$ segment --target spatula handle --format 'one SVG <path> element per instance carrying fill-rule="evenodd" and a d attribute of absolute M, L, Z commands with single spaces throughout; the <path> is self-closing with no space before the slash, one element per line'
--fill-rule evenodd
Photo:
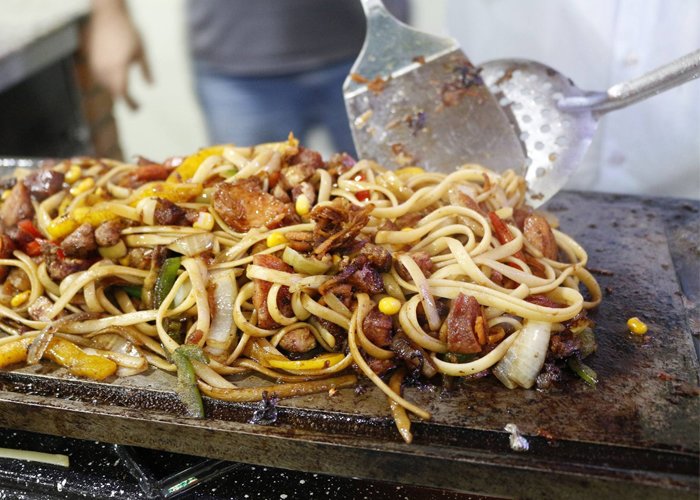
<path fill-rule="evenodd" d="M 558 104 L 559 108 L 566 111 L 589 110 L 601 114 L 630 105 L 687 82 L 700 76 L 700 50 L 697 50 L 674 61 L 649 72 L 640 77 L 614 85 L 605 92 L 593 92 L 581 97 L 571 97 L 560 100 Z"/>

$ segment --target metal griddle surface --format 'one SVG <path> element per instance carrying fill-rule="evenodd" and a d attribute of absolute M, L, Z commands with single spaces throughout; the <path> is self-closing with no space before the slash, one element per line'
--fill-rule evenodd
<path fill-rule="evenodd" d="M 175 378 L 160 371 L 107 384 L 76 380 L 46 365 L 0 374 L 0 426 L 31 431 L 140 446 L 202 456 L 347 476 L 390 480 L 435 487 L 508 496 L 557 498 L 610 495 L 621 498 L 643 495 L 697 498 L 700 445 L 700 398 L 691 394 L 698 383 L 698 358 L 696 348 L 700 322 L 698 299 L 700 292 L 700 202 L 572 192 L 559 194 L 546 208 L 559 217 L 562 230 L 576 238 L 589 252 L 590 264 L 605 292 L 603 304 L 593 315 L 600 350 L 586 361 L 599 375 L 600 382 L 594 389 L 571 375 L 553 391 L 507 390 L 492 377 L 466 382 L 449 393 L 433 388 L 409 388 L 407 397 L 433 413 L 431 422 L 414 422 L 414 444 L 404 445 L 394 428 L 384 396 L 366 381 L 364 392 L 348 390 L 281 401 L 277 423 L 266 427 L 248 423 L 257 405 L 206 400 L 208 420 L 187 419 L 173 391 Z M 530 441 L 530 450 L 519 454 L 511 450 L 503 426 L 514 422 Z M 637 315 L 649 324 L 649 334 L 639 337 L 627 332 L 626 319 Z"/>

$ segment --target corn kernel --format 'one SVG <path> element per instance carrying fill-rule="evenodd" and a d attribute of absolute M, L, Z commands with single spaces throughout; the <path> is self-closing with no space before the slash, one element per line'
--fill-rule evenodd
<path fill-rule="evenodd" d="M 311 210 L 311 205 L 310 201 L 306 195 L 302 194 L 298 196 L 295 205 L 295 209 L 298 215 L 303 216 L 308 214 Z"/>
<path fill-rule="evenodd" d="M 337 264 L 341 261 L 341 257 L 339 255 L 335 254 L 333 254 L 332 257 L 333 264 Z"/>
<path fill-rule="evenodd" d="M 75 183 L 82 175 L 82 169 L 77 165 L 72 165 L 68 170 L 64 178 L 66 183 L 71 184 Z"/>
<path fill-rule="evenodd" d="M 383 297 L 378 304 L 378 308 L 381 313 L 388 315 L 395 315 L 400 311 L 401 307 L 401 302 L 397 299 L 393 297 Z"/>
<path fill-rule="evenodd" d="M 414 166 L 407 167 L 401 168 L 395 171 L 395 174 L 399 176 L 409 176 L 420 175 L 425 173 L 424 169 Z"/>
<path fill-rule="evenodd" d="M 3 191 L 1 198 L 3 201 L 7 199 L 10 195 L 11 194 L 11 190 L 8 189 L 8 190 Z"/>
<path fill-rule="evenodd" d="M 25 303 L 28 299 L 31 293 L 28 289 L 27 291 L 21 292 L 12 297 L 10 303 L 12 307 L 18 307 Z"/>
<path fill-rule="evenodd" d="M 73 186 L 70 190 L 70 194 L 74 196 L 84 193 L 88 191 L 94 187 L 95 183 L 93 178 L 90 177 L 85 179 Z"/>
<path fill-rule="evenodd" d="M 211 231 L 214 226 L 214 219 L 211 213 L 207 212 L 199 212 L 197 220 L 193 223 L 193 227 L 198 229 L 202 229 L 207 231 Z"/>
<path fill-rule="evenodd" d="M 637 317 L 632 317 L 627 320 L 627 325 L 630 331 L 634 334 L 639 335 L 643 335 L 647 333 L 648 329 L 647 325 L 643 322 Z"/>
<path fill-rule="evenodd" d="M 266 244 L 268 248 L 270 248 L 286 243 L 286 238 L 283 233 L 279 232 L 274 232 L 269 235 L 266 240 Z"/>

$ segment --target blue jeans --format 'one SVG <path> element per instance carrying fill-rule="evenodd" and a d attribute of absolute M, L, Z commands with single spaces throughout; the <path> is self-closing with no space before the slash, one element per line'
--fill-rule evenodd
<path fill-rule="evenodd" d="M 266 142 L 286 140 L 290 130 L 304 144 L 310 129 L 318 125 L 325 127 L 330 133 L 336 151 L 356 155 L 345 109 L 342 91 L 342 85 L 352 65 L 352 61 L 346 61 L 320 69 L 287 75 L 266 77 L 239 77 L 212 71 L 197 65 L 195 77 L 198 95 L 204 114 L 211 143 L 218 144 L 232 142 L 242 147 Z"/>

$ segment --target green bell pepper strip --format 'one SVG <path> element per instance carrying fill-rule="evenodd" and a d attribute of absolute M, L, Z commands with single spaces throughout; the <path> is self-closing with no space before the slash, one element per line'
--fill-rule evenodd
<path fill-rule="evenodd" d="M 197 384 L 196 375 L 191 360 L 196 360 L 204 363 L 208 363 L 208 358 L 201 348 L 191 345 L 184 345 L 175 349 L 170 356 L 177 369 L 178 381 L 178 393 L 184 405 L 185 403 L 187 416 L 195 418 L 204 418 L 205 414 L 202 399 Z"/>
<path fill-rule="evenodd" d="M 154 287 L 154 308 L 159 308 L 168 294 L 171 290 L 175 281 L 176 281 L 181 261 L 181 257 L 172 257 L 166 259 L 160 269 Z"/>
<path fill-rule="evenodd" d="M 596 386 L 598 380 L 596 372 L 591 368 L 585 364 L 576 357 L 572 357 L 567 360 L 567 364 L 569 368 L 573 371 L 582 379 L 588 384 L 592 386 Z"/>

